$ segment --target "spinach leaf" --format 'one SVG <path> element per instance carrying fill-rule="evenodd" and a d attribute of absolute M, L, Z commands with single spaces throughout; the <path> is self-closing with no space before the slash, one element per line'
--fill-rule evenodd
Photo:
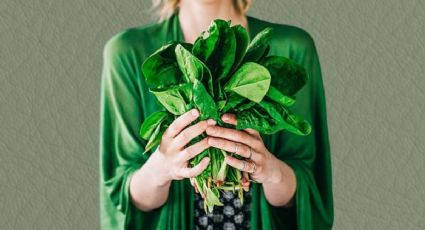
<path fill-rule="evenodd" d="M 252 101 L 248 101 L 248 102 L 242 104 L 234 108 L 235 112 L 241 112 L 246 110 L 257 104 L 257 103 Z"/>
<path fill-rule="evenodd" d="M 219 193 L 217 189 L 218 188 L 213 188 L 207 187 L 205 183 L 204 184 L 204 190 L 206 194 L 204 202 L 204 209 L 208 210 L 208 212 L 212 212 L 214 206 L 223 206 L 223 204 L 219 199 Z"/>
<path fill-rule="evenodd" d="M 202 61 L 205 62 L 210 58 L 216 48 L 219 44 L 219 40 L 220 30 L 216 21 L 212 21 L 212 22 L 207 31 L 202 32 L 200 36 L 195 40 L 192 50 L 192 53 Z"/>
<path fill-rule="evenodd" d="M 219 45 L 213 54 L 214 56 L 210 59 L 209 59 L 207 63 L 214 75 L 220 80 L 226 77 L 229 72 L 230 71 L 235 59 L 236 43 L 234 32 L 230 28 L 230 21 L 216 20 L 219 26 L 220 30 L 220 41 Z"/>
<path fill-rule="evenodd" d="M 204 33 L 196 40 L 192 50 L 193 54 L 206 64 L 210 71 L 213 77 L 213 83 L 214 87 L 212 95 L 222 101 L 226 96 L 223 90 L 222 83 L 227 81 L 226 78 L 231 70 L 232 67 L 235 60 L 236 42 L 234 31 L 230 27 L 230 21 L 220 20 L 222 19 L 217 19 L 212 22 L 208 30 L 208 33 Z"/>
<path fill-rule="evenodd" d="M 262 63 L 264 60 L 268 55 L 271 48 L 270 49 L 270 45 L 267 45 L 263 53 L 259 58 L 257 61 L 257 63 Z"/>
<path fill-rule="evenodd" d="M 255 129 L 260 132 L 266 134 L 273 134 L 277 132 L 282 130 L 286 130 L 295 134 L 304 136 L 309 134 L 311 131 L 311 127 L 308 121 L 302 119 L 298 116 L 289 111 L 286 107 L 279 104 L 263 100 L 257 105 L 247 110 L 242 113 L 238 113 L 236 117 L 238 121 L 236 128 L 239 129 L 251 128 Z"/>
<path fill-rule="evenodd" d="M 261 133 L 268 134 L 273 134 L 281 129 L 276 121 L 262 108 L 258 105 L 256 105 L 246 110 L 242 113 L 237 113 L 236 116 L 237 122 L 236 129 L 242 130 L 247 128 L 251 128 L 256 130 Z"/>
<path fill-rule="evenodd" d="M 272 37 L 273 29 L 270 27 L 268 27 L 258 33 L 251 41 L 247 49 L 246 55 L 245 56 L 243 62 L 257 62 L 269 52 L 270 48 L 268 43 L 269 43 Z"/>
<path fill-rule="evenodd" d="M 268 105 L 268 110 L 271 108 L 276 108 L 277 111 L 283 119 L 283 121 L 279 121 L 279 125 L 283 131 L 283 129 L 284 129 L 290 132 L 298 135 L 305 136 L 311 133 L 312 128 L 309 122 L 308 121 L 303 119 L 299 116 L 294 114 L 284 106 L 280 105 L 272 104 L 273 105 Z M 265 106 L 260 103 L 260 105 L 264 107 Z"/>
<path fill-rule="evenodd" d="M 151 114 L 151 115 L 146 118 L 141 126 L 139 133 L 140 137 L 146 140 L 151 136 L 155 129 L 155 127 L 159 126 L 162 122 L 164 120 L 170 117 L 170 113 L 163 111 L 158 111 Z"/>
<path fill-rule="evenodd" d="M 208 86 L 209 92 L 213 97 L 213 83 L 211 73 L 207 66 L 200 60 L 181 45 L 177 45 L 175 49 L 177 61 L 180 69 L 188 82 L 195 82 L 195 80 L 201 80 L 203 84 Z"/>
<path fill-rule="evenodd" d="M 257 103 L 261 101 L 266 94 L 269 88 L 271 78 L 270 74 L 266 68 L 259 64 L 251 62 L 247 62 L 242 65 L 232 76 L 225 86 L 225 92 L 234 92 L 248 99 Z"/>
<path fill-rule="evenodd" d="M 282 56 L 268 56 L 262 64 L 266 67 L 272 76 L 271 85 L 287 96 L 292 96 L 298 91 L 306 84 L 307 80 L 307 75 L 305 70 L 302 66 L 287 58 Z"/>
<path fill-rule="evenodd" d="M 226 102 L 223 107 L 220 111 L 223 113 L 227 112 L 228 111 L 233 108 L 237 107 L 238 104 L 242 103 L 245 99 L 245 98 L 236 93 L 230 92 L 230 94 L 226 101 L 224 102 Z"/>
<path fill-rule="evenodd" d="M 269 89 L 266 95 L 266 97 L 284 106 L 290 107 L 291 106 L 295 103 L 295 98 L 282 94 L 279 90 L 274 87 L 275 86 L 270 85 Z"/>
<path fill-rule="evenodd" d="M 162 47 L 147 58 L 142 65 L 142 72 L 145 78 L 147 84 L 149 88 L 158 89 L 165 88 L 169 86 L 178 84 L 183 82 L 182 75 L 177 65 L 174 50 L 178 42 L 172 42 Z M 181 43 L 181 45 L 190 49 L 191 45 L 187 43 Z"/>
<path fill-rule="evenodd" d="M 249 35 L 247 31 L 243 26 L 239 25 L 236 25 L 231 27 L 235 36 L 236 43 L 235 56 L 234 61 L 231 72 L 234 72 L 237 68 L 243 59 L 247 50 L 247 49 L 249 42 Z"/>
<path fill-rule="evenodd" d="M 202 120 L 206 119 L 211 118 L 215 120 L 219 120 L 218 109 L 213 99 L 208 93 L 203 84 L 198 80 L 196 78 L 193 87 L 193 100 L 195 107 L 199 108 L 200 115 L 199 119 Z"/>
<path fill-rule="evenodd" d="M 185 83 L 175 86 L 169 87 L 163 90 L 150 90 L 156 97 L 161 104 L 170 112 L 175 115 L 180 115 L 188 110 L 188 106 L 192 100 L 193 86 L 191 83 Z"/>
<path fill-rule="evenodd" d="M 146 153 L 154 147 L 160 144 L 160 142 L 162 138 L 162 136 L 166 129 L 168 128 L 172 121 L 171 116 L 167 116 L 166 119 L 161 120 L 158 124 L 157 123 L 154 130 L 151 134 L 146 145 L 143 153 Z"/>
<path fill-rule="evenodd" d="M 193 51 L 194 55 L 198 57 L 202 61 L 206 64 L 215 78 L 220 79 L 226 77 L 232 66 L 235 58 L 236 42 L 234 33 L 232 29 L 230 29 L 230 21 L 220 20 L 222 19 L 215 19 L 208 30 L 209 34 L 204 38 L 197 40 L 194 45 Z"/>

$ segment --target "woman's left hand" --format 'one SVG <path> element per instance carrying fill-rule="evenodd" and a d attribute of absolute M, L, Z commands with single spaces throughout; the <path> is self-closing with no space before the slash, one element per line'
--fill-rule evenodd
<path fill-rule="evenodd" d="M 278 159 L 271 153 L 267 149 L 260 135 L 256 130 L 252 129 L 239 130 L 217 126 L 211 126 L 206 129 L 206 133 L 210 136 L 208 138 L 208 143 L 212 146 L 226 151 L 235 153 L 247 159 L 245 160 L 240 160 L 231 156 L 226 156 L 225 159 L 226 163 L 242 171 L 250 173 L 250 178 L 259 183 L 265 183 L 274 182 L 279 179 L 280 172 L 275 172 L 279 168 L 274 166 L 279 159 Z M 222 116 L 222 120 L 227 123 L 234 125 L 237 125 L 236 115 L 227 113 Z"/>

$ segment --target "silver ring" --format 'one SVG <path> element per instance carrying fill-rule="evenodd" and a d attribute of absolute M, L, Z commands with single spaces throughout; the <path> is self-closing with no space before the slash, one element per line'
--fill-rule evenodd
<path fill-rule="evenodd" d="M 250 148 L 250 154 L 248 158 L 249 159 L 251 159 L 252 155 L 252 148 L 250 146 L 249 150 Z"/>
<path fill-rule="evenodd" d="M 245 171 L 246 165 L 246 161 L 243 161 L 243 166 L 242 171 Z"/>
<path fill-rule="evenodd" d="M 235 151 L 234 151 L 236 154 L 239 148 L 239 146 L 236 142 L 235 144 Z"/>
<path fill-rule="evenodd" d="M 251 162 L 253 165 L 253 172 L 252 170 L 251 174 L 254 174 L 257 168 L 257 167 L 255 163 L 256 162 L 251 161 Z"/>

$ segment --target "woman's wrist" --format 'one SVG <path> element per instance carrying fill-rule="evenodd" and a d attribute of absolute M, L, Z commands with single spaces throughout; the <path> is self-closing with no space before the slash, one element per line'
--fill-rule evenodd
<path fill-rule="evenodd" d="M 282 171 L 282 165 L 280 164 L 284 163 L 281 161 L 272 154 L 270 152 L 269 157 L 270 155 L 267 165 L 269 165 L 268 169 L 269 169 L 267 180 L 262 183 L 264 184 L 277 184 L 282 183 L 283 174 Z"/>
<path fill-rule="evenodd" d="M 131 199 L 135 206 L 139 209 L 145 211 L 149 211 L 160 206 L 165 203 L 168 197 L 169 189 L 171 182 L 167 177 L 164 164 L 161 164 L 161 155 L 155 153 L 150 156 L 148 160 L 144 163 L 142 167 L 137 170 L 132 176 L 130 180 L 130 193 Z"/>
<path fill-rule="evenodd" d="M 167 170 L 167 165 L 166 167 L 164 156 L 159 152 L 158 147 L 152 154 L 149 158 L 150 159 L 144 164 L 149 166 L 145 169 L 148 171 L 149 176 L 154 179 L 155 183 L 158 187 L 168 186 L 171 183 L 172 179 L 170 173 L 169 175 L 169 170 Z"/>
<path fill-rule="evenodd" d="M 294 202 L 294 198 L 296 190 L 296 177 L 294 172 L 290 166 L 273 155 L 271 156 L 269 163 L 270 167 L 269 168 L 270 170 L 268 178 L 270 178 L 262 184 L 264 188 L 266 197 L 270 204 L 274 206 L 281 207 L 281 206 L 288 207 L 292 206 Z"/>

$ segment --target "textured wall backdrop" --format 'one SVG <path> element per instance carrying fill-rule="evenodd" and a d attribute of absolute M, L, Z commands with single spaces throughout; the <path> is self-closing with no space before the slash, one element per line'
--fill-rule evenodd
<path fill-rule="evenodd" d="M 102 61 L 101 57 L 104 44 L 112 35 L 126 28 L 145 24 L 151 20 L 148 10 L 151 1 L 133 0 L 108 1 L 70 0 L 0 0 L 0 7 L 0 181 L 0 229 L 98 229 L 98 184 L 99 92 Z M 425 59 L 424 31 L 425 5 L 421 0 L 402 1 L 398 0 L 326 1 L 308 0 L 262 1 L 256 0 L 250 14 L 263 19 L 300 26 L 309 32 L 315 40 L 321 61 L 327 99 L 328 121 L 334 177 L 335 229 L 423 229 L 425 225 L 425 174 L 423 170 L 425 163 L 425 80 L 423 63 Z"/>

